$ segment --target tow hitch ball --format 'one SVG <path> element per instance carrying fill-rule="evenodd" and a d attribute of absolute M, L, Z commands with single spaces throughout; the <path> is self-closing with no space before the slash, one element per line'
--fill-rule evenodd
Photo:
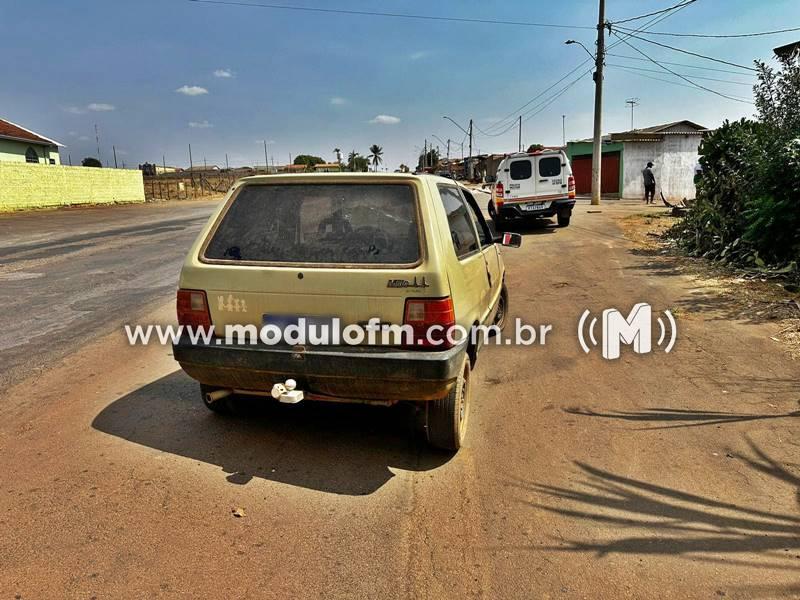
<path fill-rule="evenodd" d="M 276 383 L 271 390 L 272 397 L 282 403 L 295 404 L 303 400 L 303 390 L 296 390 L 297 384 L 294 379 L 288 379 L 283 383 Z"/>

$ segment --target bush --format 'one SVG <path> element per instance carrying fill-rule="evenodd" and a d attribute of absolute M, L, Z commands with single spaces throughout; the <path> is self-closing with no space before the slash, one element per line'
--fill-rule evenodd
<path fill-rule="evenodd" d="M 705 137 L 700 148 L 702 176 L 699 180 L 697 200 L 691 211 L 671 231 L 681 247 L 694 255 L 762 268 L 768 265 L 792 270 L 800 260 L 800 107 L 800 59 L 796 57 L 784 61 L 782 72 L 777 72 L 758 62 L 759 83 L 754 87 L 759 120 L 743 120 L 732 123 L 726 121 L 720 128 Z"/>

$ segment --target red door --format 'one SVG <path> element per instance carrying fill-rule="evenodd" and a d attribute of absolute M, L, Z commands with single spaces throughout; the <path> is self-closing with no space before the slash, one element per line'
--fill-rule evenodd
<path fill-rule="evenodd" d="M 620 152 L 611 152 L 602 154 L 601 179 L 601 190 L 603 194 L 619 194 L 619 184 Z M 576 192 L 579 194 L 591 194 L 592 167 L 592 158 L 590 154 L 586 156 L 577 156 L 573 158 L 571 163 L 576 185 Z"/>

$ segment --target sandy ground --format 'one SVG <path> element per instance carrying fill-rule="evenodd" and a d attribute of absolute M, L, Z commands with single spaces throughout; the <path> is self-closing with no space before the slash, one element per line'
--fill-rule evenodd
<path fill-rule="evenodd" d="M 91 320 L 73 322 L 54 342 L 69 334 L 71 347 L 51 362 L 42 341 L 25 346 L 26 356 L 46 364 L 36 375 L 22 381 L 18 364 L 13 385 L 6 390 L 0 444 L 4 465 L 0 497 L 0 589 L 6 598 L 258 597 L 359 598 L 768 598 L 800 596 L 800 469 L 798 462 L 798 366 L 772 339 L 778 326 L 769 320 L 730 318 L 723 298 L 672 266 L 669 258 L 643 253 L 622 234 L 618 219 L 643 207 L 617 202 L 593 212 L 581 203 L 568 229 L 529 228 L 522 249 L 505 251 L 512 316 L 554 325 L 546 347 L 486 347 L 474 373 L 473 405 L 466 447 L 454 456 L 433 452 L 412 437 L 408 410 L 350 406 L 267 406 L 248 419 L 215 417 L 200 404 L 196 385 L 178 370 L 167 347 L 128 347 L 117 323 L 129 317 L 159 322 L 173 319 L 172 293 L 159 278 L 136 302 L 100 306 Z M 639 301 L 678 313 L 678 340 L 673 352 L 638 356 L 626 351 L 618 362 L 582 353 L 574 331 L 584 309 L 628 308 Z M 17 290 L 32 302 L 49 287 L 69 298 L 56 265 L 63 252 L 55 247 L 36 269 L 44 274 Z M 89 279 L 77 266 L 112 256 L 115 237 L 99 238 L 74 259 L 73 285 Z M 133 240 L 117 260 L 144 265 L 154 250 L 148 237 Z M 187 239 L 176 245 L 159 244 L 160 259 L 171 268 L 180 264 Z M 120 227 L 114 212 L 95 222 L 98 231 Z M 4 329 L 26 314 L 24 303 L 15 313 L 2 315 Z M 13 250 L 4 256 L 4 268 L 16 260 Z M 53 231 L 48 238 L 59 239 L 69 232 Z M 158 218 L 171 220 L 168 207 Z"/>

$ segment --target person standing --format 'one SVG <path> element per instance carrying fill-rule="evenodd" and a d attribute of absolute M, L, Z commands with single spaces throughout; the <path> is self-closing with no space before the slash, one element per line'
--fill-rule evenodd
<path fill-rule="evenodd" d="M 654 199 L 656 186 L 656 180 L 652 170 L 653 164 L 652 162 L 648 162 L 645 168 L 642 172 L 645 191 L 645 198 L 646 204 L 654 203 Z"/>

